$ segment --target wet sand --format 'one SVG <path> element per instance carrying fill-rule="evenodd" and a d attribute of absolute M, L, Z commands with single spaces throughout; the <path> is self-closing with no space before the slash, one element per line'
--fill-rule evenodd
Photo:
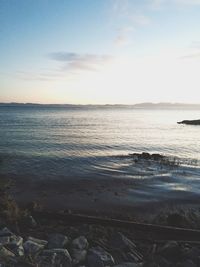
<path fill-rule="evenodd" d="M 38 204 L 44 211 L 59 212 L 68 212 L 104 216 L 115 218 L 124 218 L 148 220 L 148 219 L 164 210 L 171 210 L 178 207 L 185 209 L 193 207 L 199 207 L 200 201 L 198 197 L 189 195 L 175 201 L 174 198 L 169 199 L 166 195 L 162 202 L 152 198 L 148 199 L 138 199 L 138 196 L 130 195 L 130 189 L 134 189 L 136 186 L 133 179 L 92 179 L 72 179 L 56 181 L 33 181 L 21 179 L 17 179 L 14 186 L 12 186 L 10 191 L 12 195 L 16 200 L 20 206 L 25 207 L 34 202 Z"/>

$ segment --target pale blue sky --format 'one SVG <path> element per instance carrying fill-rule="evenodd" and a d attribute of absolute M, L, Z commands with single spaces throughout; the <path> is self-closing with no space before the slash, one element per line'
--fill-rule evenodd
<path fill-rule="evenodd" d="M 73 103 L 90 104 L 121 103 L 127 104 L 147 101 L 158 102 L 163 101 L 196 103 L 200 101 L 199 97 L 200 83 L 199 73 L 200 65 L 200 0 L 56 0 L 0 0 L 0 102 L 7 102 Z"/>

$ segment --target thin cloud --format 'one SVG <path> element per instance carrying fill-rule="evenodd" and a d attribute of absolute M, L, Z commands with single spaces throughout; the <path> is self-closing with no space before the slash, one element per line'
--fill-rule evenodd
<path fill-rule="evenodd" d="M 148 16 L 140 14 L 134 14 L 136 15 L 131 15 L 130 18 L 136 25 L 142 26 L 149 25 L 151 22 L 151 20 Z"/>
<path fill-rule="evenodd" d="M 193 41 L 189 47 L 188 54 L 181 56 L 180 59 L 199 59 L 200 57 L 200 42 L 198 41 L 194 41 L 194 43 Z"/>
<path fill-rule="evenodd" d="M 115 40 L 114 39 L 114 43 L 118 46 L 124 46 L 128 45 L 132 43 L 131 38 L 131 32 L 135 31 L 133 27 L 123 27 L 118 30 L 118 34 Z"/>
<path fill-rule="evenodd" d="M 195 6 L 196 5 L 200 5 L 200 0 L 147 0 L 147 1 L 150 6 L 151 7 L 157 9 L 158 7 L 158 9 L 168 5 L 191 5 Z"/>
<path fill-rule="evenodd" d="M 186 55 L 181 57 L 181 59 L 199 59 L 200 57 L 200 52 L 198 53 L 197 53 Z"/>
<path fill-rule="evenodd" d="M 111 63 L 114 58 L 108 55 L 83 54 L 81 54 L 70 52 L 56 52 L 48 54 L 48 58 L 57 62 L 60 63 L 60 68 L 43 71 L 36 72 L 26 71 L 18 71 L 15 73 L 16 77 L 20 79 L 26 81 L 35 81 L 33 80 L 40 81 L 54 81 L 70 79 L 76 79 L 76 75 L 80 74 L 80 73 L 88 71 L 92 72 L 96 71 L 100 71 L 105 65 Z"/>
<path fill-rule="evenodd" d="M 63 75 L 61 73 L 54 71 L 41 72 L 21 71 L 16 71 L 15 74 L 16 77 L 22 80 L 27 81 L 48 81 L 59 80 L 63 78 Z"/>
<path fill-rule="evenodd" d="M 111 61 L 113 57 L 112 57 L 108 55 L 104 55 L 86 54 L 81 54 L 69 52 L 53 52 L 55 53 L 51 53 L 48 55 L 50 59 L 60 62 L 64 62 L 65 63 L 61 68 L 62 70 L 73 71 L 88 70 L 92 71 L 96 71 L 104 65 Z"/>
<path fill-rule="evenodd" d="M 173 2 L 177 3 L 177 4 L 192 5 L 200 5 L 200 0 L 174 0 Z"/>
<path fill-rule="evenodd" d="M 193 41 L 191 45 L 190 48 L 200 50 L 200 41 L 195 41 L 194 42 Z"/>
<path fill-rule="evenodd" d="M 131 43 L 130 42 L 130 41 L 128 37 L 124 35 L 118 35 L 115 40 L 116 41 L 114 41 L 117 46 L 125 46 Z"/>

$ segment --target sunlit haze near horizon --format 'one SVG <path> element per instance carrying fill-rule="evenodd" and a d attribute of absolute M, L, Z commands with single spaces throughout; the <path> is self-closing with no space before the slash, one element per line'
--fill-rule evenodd
<path fill-rule="evenodd" d="M 199 103 L 200 81 L 199 77 L 200 63 L 200 0 L 63 0 L 0 0 L 0 30 L 1 34 L 0 49 L 0 102 L 16 102 L 94 104 L 132 104 L 142 102 L 164 102 Z"/>

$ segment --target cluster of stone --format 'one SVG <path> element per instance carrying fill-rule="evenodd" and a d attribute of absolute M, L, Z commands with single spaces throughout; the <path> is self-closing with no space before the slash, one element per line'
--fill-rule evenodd
<path fill-rule="evenodd" d="M 100 238 L 94 242 L 90 240 L 90 242 L 83 234 L 74 238 L 70 238 L 66 235 L 59 233 L 49 234 L 47 239 L 45 240 L 40 239 L 29 236 L 25 238 L 15 234 L 7 228 L 3 228 L 0 232 L 0 267 L 29 267 L 33 266 L 38 267 L 71 267 L 75 266 L 82 267 L 152 267 L 196 267 L 200 266 L 200 249 L 198 245 L 194 245 L 172 241 L 156 243 L 150 242 L 145 244 L 141 241 L 135 241 L 120 232 L 116 232 L 110 236 L 110 238 L 105 240 Z"/>

